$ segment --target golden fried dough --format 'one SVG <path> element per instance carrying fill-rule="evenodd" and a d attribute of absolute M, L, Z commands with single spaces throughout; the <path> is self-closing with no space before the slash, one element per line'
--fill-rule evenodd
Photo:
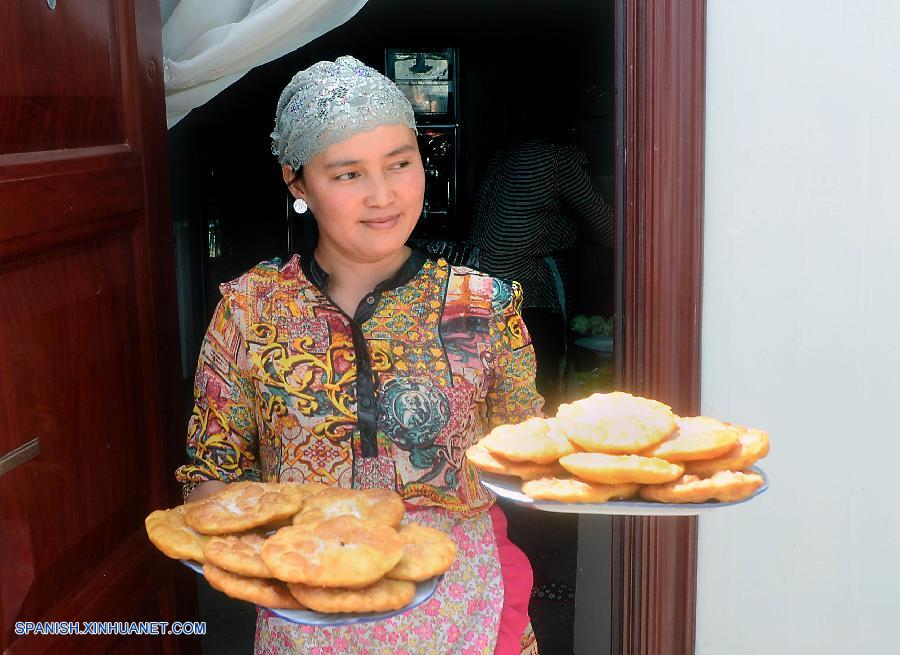
<path fill-rule="evenodd" d="M 504 457 L 514 462 L 532 462 L 542 464 L 548 464 L 556 461 L 561 457 L 576 451 L 566 435 L 559 429 L 556 419 L 547 419 L 536 417 L 517 424 L 498 426 L 485 436 L 479 443 L 492 454 Z"/>
<path fill-rule="evenodd" d="M 264 483 L 268 485 L 277 485 L 272 488 L 296 497 L 302 501 L 309 497 L 317 494 L 329 488 L 328 485 L 316 482 L 310 483 L 296 483 L 281 482 L 277 483 Z"/>
<path fill-rule="evenodd" d="M 635 483 L 619 484 L 602 484 L 569 478 L 545 478 L 525 482 L 522 486 L 523 493 L 536 500 L 548 500 L 571 503 L 603 503 L 613 499 L 626 499 L 632 497 L 637 492 L 640 485 Z"/>
<path fill-rule="evenodd" d="M 399 563 L 385 575 L 389 578 L 416 582 L 425 580 L 448 571 L 454 560 L 457 548 L 455 542 L 443 531 L 426 526 L 411 523 L 402 526 L 398 531 L 404 542 L 404 554 Z"/>
<path fill-rule="evenodd" d="M 703 477 L 708 477 L 719 471 L 738 471 L 746 468 L 769 453 L 769 439 L 766 431 L 754 429 L 750 429 L 740 426 L 733 426 L 739 431 L 738 443 L 722 456 L 713 459 L 687 462 L 685 468 L 686 473 Z"/>
<path fill-rule="evenodd" d="M 284 583 L 275 580 L 240 576 L 207 563 L 203 568 L 204 575 L 211 586 L 231 597 L 247 601 L 262 606 L 275 609 L 304 609 L 303 605 L 289 592 Z"/>
<path fill-rule="evenodd" d="M 266 537 L 253 533 L 242 535 L 214 536 L 210 537 L 203 550 L 205 561 L 217 567 L 241 576 L 260 578 L 269 578 L 273 576 L 261 559 L 260 552 Z"/>
<path fill-rule="evenodd" d="M 169 510 L 156 510 L 146 517 L 145 525 L 150 541 L 162 552 L 170 558 L 194 560 L 198 562 L 204 562 L 203 550 L 204 546 L 209 537 L 199 534 L 187 524 L 185 516 L 185 506 L 181 505 Z"/>
<path fill-rule="evenodd" d="M 612 455 L 601 453 L 575 453 L 560 459 L 560 463 L 564 468 L 577 477 L 588 481 L 609 484 L 637 483 L 642 484 L 664 483 L 680 477 L 684 472 L 683 466 L 655 457 L 645 457 L 637 455 Z"/>
<path fill-rule="evenodd" d="M 354 590 L 335 588 L 324 588 L 291 583 L 288 586 L 294 597 L 312 610 L 325 613 L 347 613 L 384 612 L 402 609 L 413 601 L 416 588 L 414 582 L 382 579 L 373 585 L 366 588 Z"/>
<path fill-rule="evenodd" d="M 726 453 L 738 442 L 739 432 L 736 428 L 711 418 L 698 416 L 696 417 L 676 417 L 677 428 L 667 439 L 648 450 L 641 453 L 642 455 L 662 458 L 671 461 L 680 461 L 710 459 L 719 457 Z"/>
<path fill-rule="evenodd" d="M 293 515 L 300 509 L 302 501 L 297 494 L 284 492 L 277 483 L 265 483 L 244 481 L 229 484 L 224 488 L 200 501 L 186 505 L 186 518 L 189 525 L 200 533 L 213 535 L 230 534 L 242 532 L 287 518 Z"/>
<path fill-rule="evenodd" d="M 395 492 L 383 489 L 357 489 L 329 488 L 304 500 L 299 513 L 294 516 L 292 524 L 311 528 L 326 520 L 346 515 L 381 524 L 395 527 L 400 524 L 405 511 L 401 497 Z"/>
<path fill-rule="evenodd" d="M 760 475 L 749 471 L 719 471 L 707 478 L 687 474 L 675 481 L 659 485 L 648 485 L 641 488 L 639 494 L 647 500 L 669 503 L 703 503 L 715 500 L 722 502 L 734 502 L 751 496 L 765 482 Z"/>
<path fill-rule="evenodd" d="M 514 462 L 499 455 L 494 455 L 479 442 L 467 449 L 466 456 L 475 468 L 488 473 L 517 476 L 523 480 L 527 480 L 545 477 L 556 477 L 564 475 L 565 471 L 557 462 L 546 464 L 539 464 L 532 462 Z"/>
<path fill-rule="evenodd" d="M 312 528 L 293 526 L 282 528 L 267 539 L 261 550 L 262 559 L 275 577 L 283 581 L 326 587 L 361 588 L 371 585 L 393 568 L 403 557 L 404 543 L 395 529 L 372 521 L 364 521 L 352 516 L 340 516 L 325 521 Z"/>
<path fill-rule="evenodd" d="M 636 453 L 647 449 L 665 439 L 676 427 L 674 415 L 669 407 L 657 401 L 621 392 L 614 392 L 606 394 L 597 393 L 569 404 L 560 405 L 557 415 L 560 427 L 572 442 L 589 452 L 620 454 Z"/>

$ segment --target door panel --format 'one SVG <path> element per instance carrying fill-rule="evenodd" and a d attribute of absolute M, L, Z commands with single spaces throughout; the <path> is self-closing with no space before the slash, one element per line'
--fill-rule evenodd
<path fill-rule="evenodd" d="M 135 533 L 121 545 L 108 560 L 101 574 L 89 577 L 76 591 L 59 599 L 59 609 L 45 615 L 41 620 L 75 622 L 136 621 L 171 621 L 174 613 L 171 593 L 160 583 L 157 592 L 145 595 L 134 591 L 147 586 L 147 579 L 166 580 L 168 567 L 164 560 L 154 557 L 148 558 L 147 537 Z M 196 640 L 177 642 L 162 636 L 94 635 L 67 636 L 54 638 L 36 635 L 18 637 L 4 653 L 10 655 L 122 653 L 188 653 L 186 646 L 196 645 Z M 116 599 L 116 605 L 110 605 L 110 599 Z"/>
<path fill-rule="evenodd" d="M 3 37 L 0 41 L 0 59 L 5 69 L 22 71 L 22 75 L 0 76 L 0 124 L 17 130 L 0 128 L 0 153 L 38 151 L 116 143 L 123 141 L 119 93 L 116 88 L 120 82 L 115 2 L 83 2 L 60 0 L 56 10 L 50 10 L 45 1 L 0 3 L 0 23 L 3 27 Z"/>
<path fill-rule="evenodd" d="M 128 307 L 134 296 L 134 272 L 129 257 L 129 235 L 115 234 L 93 242 L 22 260 L 0 272 L 0 343 L 6 344 L 0 364 L 0 393 L 6 398 L 10 425 L 0 436 L 0 451 L 13 450 L 21 439 L 39 439 L 41 455 L 0 479 L 0 489 L 25 488 L 20 501 L 30 507 L 30 514 L 54 519 L 31 524 L 33 569 L 38 572 L 32 592 L 46 589 L 58 595 L 83 582 L 79 577 L 96 566 L 130 532 L 140 527 L 138 512 L 145 505 L 147 446 L 134 438 L 141 433 L 140 385 L 121 381 L 139 381 L 137 324 Z M 28 612 L 44 609 L 25 605 L 21 610 Z M 36 483 L 41 493 L 29 494 Z M 58 570 L 62 577 L 57 580 L 50 572 Z M 40 595 L 29 597 L 35 603 Z"/>
<path fill-rule="evenodd" d="M 15 621 L 99 621 L 176 620 L 192 600 L 193 578 L 150 546 L 142 524 L 149 510 L 173 504 L 171 468 L 183 446 L 177 413 L 178 351 L 170 220 L 166 203 L 165 130 L 158 1 L 154 0 L 58 1 L 55 11 L 43 1 L 0 3 L 0 396 L 0 456 L 37 438 L 40 453 L 0 475 L 0 645 L 4 653 L 73 652 L 188 652 L 198 643 L 169 637 L 31 637 L 14 635 Z"/>
<path fill-rule="evenodd" d="M 78 240 L 111 229 L 121 229 L 123 219 L 133 223 L 143 221 L 144 201 L 142 158 L 129 145 L 120 146 L 0 156 L 0 216 L 10 219 L 0 222 L 0 256 L 10 256 L 20 253 L 31 253 Z"/>

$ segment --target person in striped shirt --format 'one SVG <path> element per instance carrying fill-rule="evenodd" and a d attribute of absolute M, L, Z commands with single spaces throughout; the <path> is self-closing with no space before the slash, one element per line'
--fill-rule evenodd
<path fill-rule="evenodd" d="M 600 246 L 610 246 L 614 243 L 613 210 L 596 189 L 590 177 L 586 154 L 576 146 L 558 144 L 544 138 L 530 138 L 505 147 L 495 154 L 489 164 L 477 196 L 470 240 L 480 251 L 480 269 L 491 275 L 519 282 L 524 290 L 523 317 L 531 335 L 537 355 L 538 389 L 546 399 L 545 412 L 552 413 L 560 399 L 561 361 L 565 351 L 566 303 L 566 278 L 565 255 L 582 238 Z"/>

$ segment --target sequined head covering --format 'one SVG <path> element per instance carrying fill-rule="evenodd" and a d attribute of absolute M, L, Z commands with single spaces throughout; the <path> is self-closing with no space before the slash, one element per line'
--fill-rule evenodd
<path fill-rule="evenodd" d="M 342 56 L 333 61 L 321 61 L 296 74 L 282 92 L 277 107 L 272 149 L 280 164 L 288 164 L 295 170 L 308 164 L 314 156 L 328 147 L 360 132 L 368 131 L 384 125 L 405 125 L 415 131 L 415 119 L 412 106 L 397 86 L 389 79 L 351 56 Z"/>

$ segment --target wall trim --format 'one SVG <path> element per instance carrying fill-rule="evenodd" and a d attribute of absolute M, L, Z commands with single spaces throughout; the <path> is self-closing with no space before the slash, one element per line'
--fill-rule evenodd
<path fill-rule="evenodd" d="M 617 260 L 616 363 L 617 387 L 669 403 L 677 414 L 689 416 L 699 413 L 703 202 L 706 0 L 616 0 L 617 98 Z M 612 653 L 627 655 L 692 655 L 695 647 L 697 518 L 614 517 L 612 533 Z"/>

